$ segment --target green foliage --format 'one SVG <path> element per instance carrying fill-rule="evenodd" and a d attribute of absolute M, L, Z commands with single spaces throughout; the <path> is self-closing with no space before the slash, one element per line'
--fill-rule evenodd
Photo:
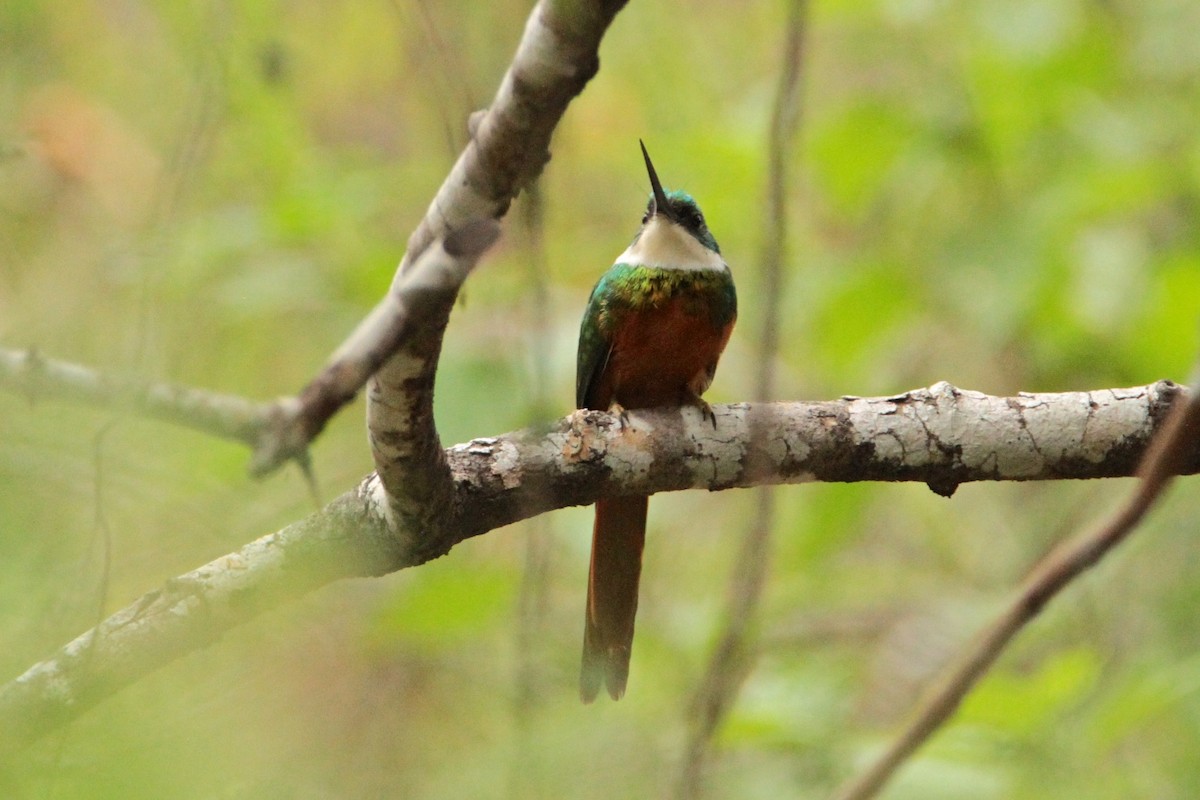
<path fill-rule="evenodd" d="M 395 592 L 378 611 L 374 628 L 380 640 L 404 643 L 436 653 L 440 649 L 463 646 L 484 637 L 506 622 L 515 598 L 515 576 L 511 571 L 481 567 L 465 572 L 454 564 L 443 562 L 421 570 L 408 590 Z"/>
<path fill-rule="evenodd" d="M 112 3 L 0 2 L 0 341 L 141 379 L 168 380 L 263 398 L 295 392 L 386 289 L 409 235 L 464 141 L 466 114 L 487 103 L 519 38 L 529 3 Z M 791 156 L 790 233 L 779 371 L 780 400 L 891 393 L 945 379 L 979 391 L 1068 390 L 1186 379 L 1200 346 L 1200 147 L 1197 142 L 1200 7 L 1184 2 L 833 0 L 811 6 L 800 135 Z M 0 796 L 148 797 L 247 796 L 563 797 L 664 796 L 686 727 L 683 712 L 722 620 L 726 584 L 754 493 L 655 498 L 629 696 L 583 708 L 575 699 L 590 515 L 571 510 L 486 535 L 412 574 L 334 586 L 258 621 L 113 698 L 0 776 Z M 452 316 L 436 393 L 437 422 L 448 444 L 552 419 L 572 409 L 576 334 L 589 290 L 636 230 L 647 192 L 636 139 L 645 138 L 665 185 L 694 194 L 738 280 L 740 320 L 709 396 L 716 402 L 749 398 L 758 364 L 766 134 L 785 17 L 782 3 L 722 3 L 630 3 L 602 45 L 602 70 L 566 114 L 541 183 L 545 224 L 536 250 L 521 199 Z M 823 797 L 895 731 L 923 688 L 1052 543 L 1105 511 L 1129 482 L 1094 485 L 969 486 L 947 502 L 920 486 L 800 486 L 781 489 L 761 636 L 764 649 L 716 742 L 710 797 Z M 1185 488 L 1128 546 L 1046 610 L 887 797 L 1107 798 L 1200 794 L 1200 673 L 1194 506 Z M 0 394 L 0 664 L 6 679 L 158 583 L 308 513 L 313 500 L 294 471 L 252 484 L 241 448 L 138 419 Z M 359 403 L 335 420 L 313 451 L 320 494 L 327 499 L 370 470 Z"/>

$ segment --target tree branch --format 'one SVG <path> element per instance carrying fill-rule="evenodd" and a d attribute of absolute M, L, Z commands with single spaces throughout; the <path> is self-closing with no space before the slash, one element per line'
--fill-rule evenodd
<path fill-rule="evenodd" d="M 1141 480 L 1122 506 L 1095 528 L 1062 543 L 1031 571 L 1007 607 L 962 653 L 921 700 L 912 720 L 871 765 L 837 792 L 836 800 L 866 800 L 876 795 L 894 774 L 956 711 L 963 699 L 993 665 L 1015 636 L 1031 622 L 1050 600 L 1128 536 L 1187 463 L 1194 463 L 1200 438 L 1200 395 L 1193 394 L 1187 401 L 1173 406 L 1161 431 L 1154 436 L 1135 474 Z"/>
<path fill-rule="evenodd" d="M 410 240 L 395 280 L 402 281 L 434 241 L 454 234 L 481 219 L 500 218 L 520 191 L 536 179 L 547 160 L 550 137 L 569 104 L 597 71 L 599 42 L 625 0 L 582 3 L 563 0 L 542 0 L 532 11 L 516 53 L 490 108 L 471 118 L 471 138 Z M 367 422 L 377 471 L 387 494 L 389 512 L 407 523 L 396 527 L 436 538 L 440 529 L 455 527 L 454 494 L 433 415 L 433 389 L 442 338 L 459 287 L 455 285 L 429 298 L 423 327 L 414 331 L 372 377 L 367 396 Z"/>
<path fill-rule="evenodd" d="M 416 264 L 420 266 L 432 251 L 447 268 L 429 276 L 436 280 L 423 280 L 424 270 L 415 269 L 396 274 L 395 284 L 408 286 L 415 295 L 409 308 L 408 323 L 399 347 L 369 381 L 367 412 L 368 433 L 378 475 L 387 494 L 389 512 L 411 523 L 396 528 L 398 533 L 405 530 L 420 531 L 424 535 L 454 521 L 453 494 L 449 471 L 433 420 L 433 389 L 443 337 L 456 296 L 476 257 L 498 237 L 498 224 L 489 218 L 467 223 L 462 230 L 449 234 L 443 245 L 428 248 Z"/>
<path fill-rule="evenodd" d="M 264 429 L 269 428 L 278 413 L 271 404 L 256 403 L 241 397 L 189 388 L 167 383 L 142 383 L 114 378 L 89 368 L 67 362 L 45 358 L 33 349 L 22 351 L 0 348 L 0 388 L 24 394 L 33 402 L 46 398 L 117 410 L 125 410 L 150 418 L 178 425 L 221 438 L 237 441 L 253 446 Z"/>
<path fill-rule="evenodd" d="M 372 500 L 370 479 L 312 516 L 163 584 L 61 648 L 53 658 L 36 664 L 0 690 L 0 755 L 15 752 L 99 703 L 114 692 L 183 655 L 216 642 L 228 630 L 289 599 L 295 598 L 340 578 L 379 573 L 381 565 L 397 565 L 402 559 Z"/>
<path fill-rule="evenodd" d="M 225 631 L 273 607 L 340 578 L 381 575 L 435 558 L 470 537 L 553 509 L 590 504 L 600 497 L 699 488 L 714 490 L 774 483 L 881 480 L 929 482 L 943 493 L 965 481 L 1115 477 L 1129 475 L 1173 400 L 1186 390 L 1164 380 L 1146 387 L 1059 394 L 1025 394 L 1005 399 L 957 389 L 946 383 L 889 398 L 849 398 L 834 402 L 715 405 L 716 429 L 691 408 L 631 412 L 624 430 L 611 414 L 578 411 L 546 429 L 529 429 L 455 445 L 444 452 L 455 496 L 456 524 L 426 535 L 404 518 L 397 537 L 379 479 L 373 475 L 316 514 L 164 584 L 0 688 L 0 753 L 12 752 L 70 720 L 118 690 L 175 659 L 218 640 Z M 1200 470 L 1200 455 L 1194 445 L 1173 464 L 1181 474 Z"/>
<path fill-rule="evenodd" d="M 21 352 L 0 348 L 0 386 L 36 399 L 43 395 L 102 407 L 125 408 L 142 415 L 247 444 L 254 449 L 250 473 L 262 477 L 290 459 L 302 458 L 311 442 L 340 408 L 349 403 L 380 365 L 405 341 L 410 352 L 429 345 L 421 337 L 429 331 L 443 331 L 457 292 L 484 251 L 499 237 L 499 225 L 491 219 L 470 223 L 424 251 L 410 270 L 396 276 L 390 291 L 337 350 L 321 373 L 296 397 L 282 398 L 273 403 L 255 403 L 242 398 L 167 384 L 138 384 L 114 380 L 86 367 L 43 358 L 32 350 Z M 431 397 L 433 374 L 429 375 L 424 396 Z M 436 360 L 425 365 L 432 369 Z"/>
<path fill-rule="evenodd" d="M 257 439 L 250 472 L 259 476 L 269 473 L 290 459 L 300 457 L 334 414 L 351 401 L 376 370 L 406 341 L 412 341 L 431 324 L 442 328 L 459 289 L 483 253 L 499 237 L 499 227 L 493 220 L 483 220 L 468 224 L 435 246 L 427 248 L 409 271 L 396 276 L 388 293 L 334 353 L 325 368 L 294 398 L 283 398 L 272 406 L 271 423 Z"/>
<path fill-rule="evenodd" d="M 0 385 L 32 393 L 48 391 L 71 400 L 109 406 L 126 405 L 145 415 L 248 444 L 254 451 L 249 471 L 256 476 L 269 473 L 290 459 L 300 458 L 327 423 L 407 341 L 406 354 L 396 359 L 369 397 L 369 418 L 379 471 L 396 500 L 396 510 L 430 508 L 428 501 L 445 494 L 445 482 L 417 481 L 413 476 L 446 474 L 437 462 L 440 448 L 430 414 L 413 413 L 400 428 L 397 407 L 417 411 L 431 396 L 432 380 L 446 319 L 462 281 L 495 233 L 481 233 L 480 220 L 499 219 L 519 192 L 535 179 L 549 158 L 549 139 L 570 102 L 597 72 L 599 42 L 626 0 L 580 3 L 567 0 L 542 0 L 533 10 L 512 63 L 490 108 L 472 117 L 472 137 L 412 235 L 390 292 L 334 353 L 326 367 L 296 396 L 265 403 L 162 384 L 138 386 L 117 383 L 85 368 L 38 358 L 34 352 L 0 351 Z M 421 309 L 421 325 L 436 327 L 438 336 L 415 339 L 414 309 Z M 412 378 L 429 373 L 421 382 L 424 400 L 404 396 L 417 390 Z M 413 287 L 423 302 L 410 302 L 405 296 Z M 432 309 L 422 303 L 436 299 L 444 308 Z M 440 284 L 437 293 L 427 292 L 430 280 Z M 428 252 L 440 240 L 449 246 Z M 431 278 L 417 276 L 430 268 Z"/>
<path fill-rule="evenodd" d="M 490 110 L 472 117 L 472 138 L 411 238 L 393 285 L 393 295 L 371 314 L 300 397 L 275 403 L 267 421 L 260 416 L 239 438 L 257 446 L 252 470 L 261 473 L 304 451 L 309 441 L 378 367 L 368 398 L 368 421 L 378 473 L 313 517 L 167 584 L 116 615 L 0 690 L 0 715 L 16 721 L 0 733 L 0 748 L 13 748 L 73 717 L 108 693 L 177 656 L 213 641 L 223 630 L 288 597 L 343 576 L 398 569 L 451 547 L 462 513 L 450 469 L 433 424 L 432 391 L 442 336 L 458 289 L 474 261 L 497 236 L 492 219 L 502 216 L 517 193 L 537 177 L 548 158 L 549 138 L 568 104 L 598 70 L 598 44 L 624 0 L 582 3 L 565 0 L 541 0 L 530 17 L 521 43 Z M 376 535 L 344 536 L 346 519 L 354 519 Z M 397 294 L 416 293 L 411 304 L 398 302 Z M 404 304 L 409 313 L 401 315 L 390 303 Z M 437 268 L 424 267 L 430 251 Z"/>
<path fill-rule="evenodd" d="M 547 161 L 550 136 L 570 102 L 599 70 L 598 48 L 604 33 L 627 0 L 541 0 L 531 13 L 515 56 L 489 109 L 472 117 L 471 139 L 431 203 L 425 217 L 409 239 L 407 252 L 400 266 L 402 272 L 435 240 L 464 225 L 468 220 L 503 216 L 514 197 L 537 177 Z"/>

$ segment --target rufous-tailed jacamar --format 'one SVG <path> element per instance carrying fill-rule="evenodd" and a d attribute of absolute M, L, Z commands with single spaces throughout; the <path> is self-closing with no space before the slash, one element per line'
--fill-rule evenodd
<path fill-rule="evenodd" d="M 642 150 L 652 190 L 639 233 L 593 288 L 581 326 L 577 362 L 576 402 L 579 408 L 619 412 L 624 422 L 626 409 L 696 405 L 715 426 L 715 417 L 701 396 L 710 384 L 736 318 L 736 294 L 732 276 L 695 200 L 684 191 L 664 191 L 643 143 Z M 592 702 L 603 683 L 614 700 L 624 695 L 628 675 L 649 498 L 641 495 L 604 498 L 596 503 L 587 601 L 580 688 L 582 701 Z"/>

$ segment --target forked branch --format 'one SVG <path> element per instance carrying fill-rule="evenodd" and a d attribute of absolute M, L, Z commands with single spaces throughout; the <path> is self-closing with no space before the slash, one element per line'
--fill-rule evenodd
<path fill-rule="evenodd" d="M 626 0 L 583 3 L 543 0 L 533 9 L 513 60 L 490 107 L 472 117 L 471 138 L 412 235 L 393 284 L 393 296 L 403 290 L 414 273 L 424 270 L 430 248 L 439 240 L 459 238 L 463 257 L 474 263 L 469 231 L 482 220 L 500 219 L 519 192 L 535 180 L 549 158 L 549 139 L 569 104 L 598 70 L 598 49 L 602 37 Z M 399 514 L 422 508 L 429 523 L 444 501 L 445 480 L 429 481 L 427 475 L 445 476 L 437 454 L 442 450 L 425 401 L 430 399 L 441 337 L 464 273 L 457 283 L 442 281 L 438 309 L 427 309 L 421 330 L 409 324 L 402 332 L 390 298 L 386 298 L 332 358 L 328 366 L 297 397 L 281 401 L 279 419 L 286 423 L 256 450 L 252 470 L 265 473 L 304 449 L 333 415 L 359 391 L 370 376 L 379 374 L 368 396 L 368 422 L 378 469 Z M 444 261 L 445 253 L 437 253 L 435 260 Z"/>
<path fill-rule="evenodd" d="M 716 429 L 692 409 L 630 412 L 630 424 L 622 430 L 615 418 L 600 412 L 577 412 L 545 430 L 530 429 L 455 445 L 444 452 L 454 493 L 455 524 L 427 532 L 413 528 L 413 518 L 392 519 L 379 479 L 373 475 L 316 514 L 164 584 L 0 688 L 0 753 L 18 750 L 155 669 L 219 639 L 226 631 L 285 601 L 341 578 L 379 575 L 428 561 L 468 538 L 561 507 L 590 504 L 600 497 L 688 489 L 723 489 L 777 483 L 880 480 L 930 482 L 942 491 L 965 481 L 1129 476 L 1173 400 L 1185 392 L 1173 383 L 1161 382 L 1141 388 L 1077 393 L 992 397 L 941 385 L 888 398 L 858 398 L 822 403 L 781 403 L 714 406 Z M 1198 471 L 1200 456 L 1193 445 L 1170 464 L 1180 474 Z"/>

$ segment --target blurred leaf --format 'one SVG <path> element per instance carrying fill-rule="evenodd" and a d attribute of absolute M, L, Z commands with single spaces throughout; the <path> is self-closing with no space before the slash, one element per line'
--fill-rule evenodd
<path fill-rule="evenodd" d="M 420 570 L 378 610 L 374 618 L 373 635 L 384 641 L 399 641 L 410 642 L 432 652 L 456 648 L 484 634 L 490 634 L 501 620 L 510 617 L 515 588 L 515 577 L 507 571 L 491 568 L 448 563 L 441 567 L 426 567 Z"/>
<path fill-rule="evenodd" d="M 1053 654 L 1035 669 L 1027 673 L 1004 671 L 993 672 L 966 698 L 958 716 L 958 723 L 986 725 L 1006 734 L 1022 738 L 1050 728 L 1054 719 L 1060 716 L 1093 689 L 1100 674 L 1100 660 L 1093 651 L 1081 648 Z"/>
<path fill-rule="evenodd" d="M 913 129 L 899 109 L 876 102 L 864 102 L 848 109 L 838 116 L 822 124 L 814 134 L 812 157 L 814 171 L 821 179 L 829 195 L 846 214 L 859 215 L 865 212 L 901 153 L 913 140 Z"/>

